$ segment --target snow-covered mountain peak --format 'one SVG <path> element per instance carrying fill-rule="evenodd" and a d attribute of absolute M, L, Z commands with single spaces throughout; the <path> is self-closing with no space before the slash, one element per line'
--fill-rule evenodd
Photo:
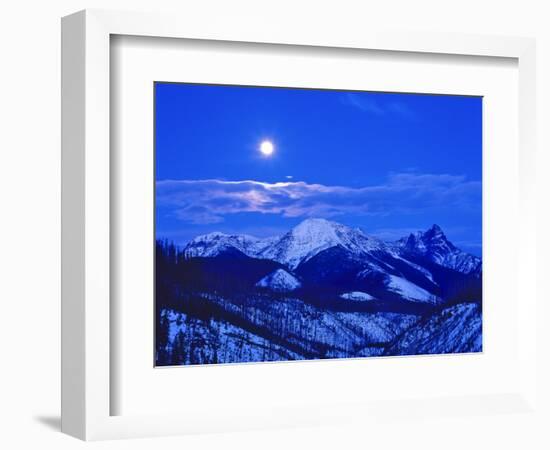
<path fill-rule="evenodd" d="M 336 245 L 341 244 L 342 239 L 347 235 L 359 234 L 363 234 L 361 231 L 355 230 L 341 224 L 324 219 L 315 218 L 305 220 L 290 230 L 289 234 L 298 242 L 307 243 L 313 245 L 331 244 Z"/>
<path fill-rule="evenodd" d="M 384 248 L 385 244 L 377 239 L 368 236 L 358 229 L 353 229 L 339 223 L 317 218 L 311 218 L 303 221 L 288 232 L 275 244 L 266 248 L 260 256 L 264 258 L 275 260 L 293 269 L 303 262 L 307 261 L 322 251 L 338 246 L 358 255 L 366 253 L 371 250 Z"/>
<path fill-rule="evenodd" d="M 330 243 L 337 245 L 340 240 L 339 236 L 348 231 L 354 231 L 343 225 L 323 219 L 307 219 L 296 226 L 289 232 L 297 243 L 305 243 L 315 245 L 329 244 Z"/>
<path fill-rule="evenodd" d="M 248 256 L 254 256 L 257 252 L 262 250 L 273 241 L 270 238 L 262 239 L 247 235 L 233 235 L 220 232 L 213 232 L 198 236 L 188 243 L 184 250 L 184 254 L 186 258 L 197 257 L 214 257 L 228 250 L 235 249 Z"/>
<path fill-rule="evenodd" d="M 191 242 L 197 242 L 201 241 L 203 242 L 207 242 L 229 236 L 228 234 L 222 232 L 216 231 L 209 233 L 195 237 Z"/>
<path fill-rule="evenodd" d="M 310 259 L 322 251 L 334 247 L 340 247 L 357 256 L 366 254 L 371 251 L 388 249 L 386 244 L 376 238 L 367 235 L 358 228 L 351 228 L 339 223 L 320 218 L 311 218 L 303 221 L 282 236 L 261 239 L 246 235 L 232 235 L 219 232 L 214 232 L 196 237 L 185 246 L 184 253 L 186 258 L 197 257 L 215 257 L 229 250 L 235 249 L 249 257 L 274 260 L 294 269 L 300 264 Z"/>
<path fill-rule="evenodd" d="M 331 230 L 335 228 L 345 226 L 343 225 L 326 219 L 320 218 L 309 218 L 304 220 L 294 227 L 293 230 L 298 233 L 300 232 L 304 232 L 311 229 L 326 230 Z"/>

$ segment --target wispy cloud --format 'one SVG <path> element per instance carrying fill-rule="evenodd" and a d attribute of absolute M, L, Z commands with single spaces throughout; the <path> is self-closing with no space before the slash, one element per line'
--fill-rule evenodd
<path fill-rule="evenodd" d="M 416 115 L 413 110 L 403 102 L 395 101 L 385 101 L 383 102 L 377 101 L 375 97 L 364 94 L 350 92 L 343 94 L 342 102 L 347 105 L 354 107 L 364 112 L 379 116 L 394 115 L 410 119 L 416 118 Z"/>
<path fill-rule="evenodd" d="M 358 216 L 415 213 L 425 211 L 433 208 L 480 209 L 481 183 L 477 181 L 469 181 L 463 176 L 440 174 L 394 173 L 389 176 L 386 183 L 358 188 L 343 186 L 330 186 L 299 181 L 268 183 L 253 180 L 229 181 L 215 179 L 201 180 L 165 180 L 157 182 L 157 202 L 159 206 L 168 210 L 169 214 L 185 222 L 196 224 L 209 224 L 222 222 L 228 214 L 247 213 L 276 214 L 286 217 L 334 217 L 344 215 L 354 215 Z"/>

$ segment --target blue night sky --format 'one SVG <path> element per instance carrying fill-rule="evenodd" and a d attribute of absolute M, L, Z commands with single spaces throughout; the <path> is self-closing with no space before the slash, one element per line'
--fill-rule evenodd
<path fill-rule="evenodd" d="M 464 250 L 481 255 L 482 98 L 475 97 L 357 92 L 322 90 L 156 83 L 156 235 L 182 245 L 197 235 L 217 231 L 265 236 L 281 234 L 308 217 L 322 217 L 364 230 L 385 240 L 395 240 L 413 231 L 426 229 L 435 222 L 441 226 L 451 241 Z M 261 141 L 271 141 L 276 149 L 270 157 L 259 152 Z"/>

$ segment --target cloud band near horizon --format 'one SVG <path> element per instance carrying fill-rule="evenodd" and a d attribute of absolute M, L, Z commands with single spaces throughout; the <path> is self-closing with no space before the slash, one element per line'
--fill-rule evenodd
<path fill-rule="evenodd" d="M 313 217 L 332 218 L 345 215 L 364 216 L 373 215 L 412 214 L 438 208 L 475 211 L 481 208 L 481 182 L 467 180 L 465 176 L 444 174 L 392 173 L 384 184 L 361 187 L 331 186 L 295 181 L 269 183 L 251 180 L 229 181 L 216 179 L 194 180 L 162 180 L 156 182 L 156 195 L 157 205 L 167 209 L 168 214 L 184 222 L 195 224 L 211 224 L 223 222 L 226 215 L 244 213 L 276 214 L 286 218 Z"/>

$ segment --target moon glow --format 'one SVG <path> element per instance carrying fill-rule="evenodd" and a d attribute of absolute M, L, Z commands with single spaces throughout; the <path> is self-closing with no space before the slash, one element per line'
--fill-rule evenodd
<path fill-rule="evenodd" d="M 272 142 L 267 140 L 265 140 L 261 142 L 259 149 L 261 153 L 265 156 L 271 156 L 275 150 Z"/>

